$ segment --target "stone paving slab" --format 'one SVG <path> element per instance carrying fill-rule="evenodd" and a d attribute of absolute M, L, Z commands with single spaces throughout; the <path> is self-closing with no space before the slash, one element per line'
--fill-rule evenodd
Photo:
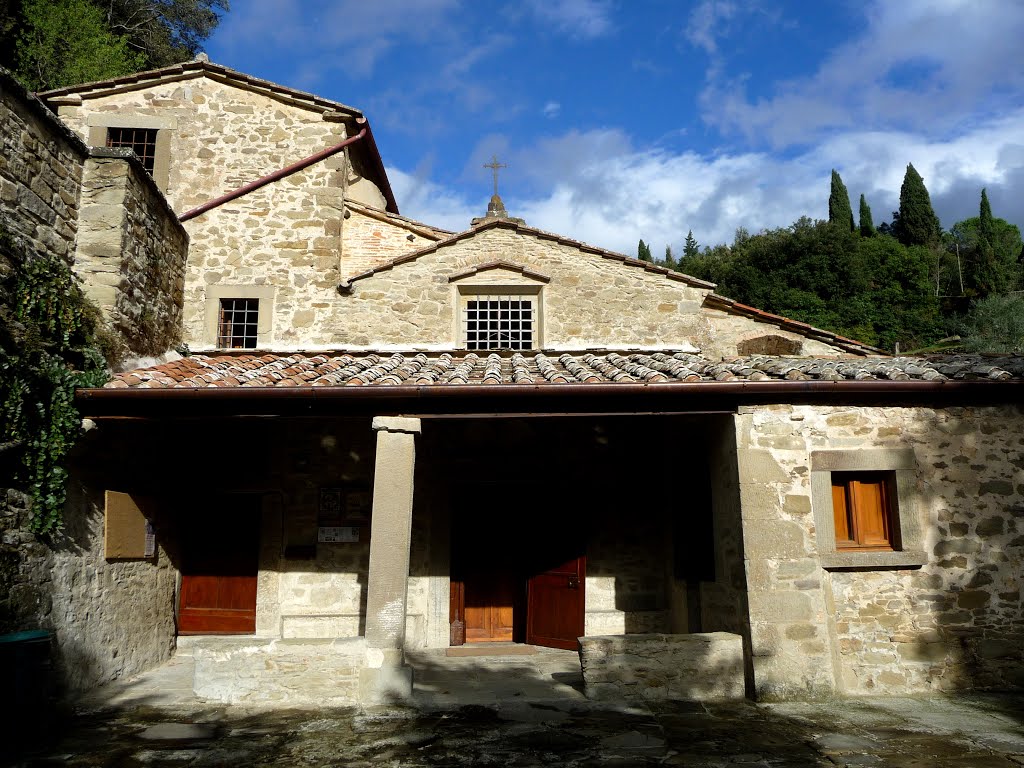
<path fill-rule="evenodd" d="M 744 702 L 725 705 L 672 701 L 636 706 L 591 702 L 574 698 L 506 701 L 451 707 L 389 707 L 373 709 L 257 710 L 192 703 L 186 706 L 118 705 L 76 712 L 69 721 L 63 737 L 11 763 L 26 768 L 117 766 L 292 766 L 323 765 L 408 767 L 449 766 L 692 766 L 696 768 L 881 766 L 895 768 L 1017 768 L 1024 764 L 1024 695 L 974 695 L 940 699 L 856 699 L 833 702 L 760 705 Z"/>
<path fill-rule="evenodd" d="M 698 768 L 859 768 L 1021 768 L 1024 764 L 1024 694 L 965 694 L 941 697 L 867 698 L 769 704 L 669 701 L 638 704 L 587 700 L 581 695 L 568 656 L 544 652 L 531 657 L 538 663 L 524 666 L 522 657 L 484 663 L 478 658 L 455 659 L 449 676 L 433 656 L 418 657 L 416 703 L 412 707 L 291 709 L 273 710 L 208 704 L 191 694 L 189 660 L 183 656 L 135 680 L 94 692 L 61 722 L 50 725 L 17 756 L 8 744 L 0 753 L 0 765 L 41 768 L 252 766 L 256 768 L 319 766 L 422 768 L 441 766 L 599 766 L 603 768 L 664 765 Z"/>

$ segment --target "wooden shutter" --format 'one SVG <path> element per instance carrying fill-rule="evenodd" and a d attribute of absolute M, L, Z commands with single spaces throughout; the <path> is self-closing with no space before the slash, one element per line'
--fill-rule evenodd
<path fill-rule="evenodd" d="M 836 543 L 837 549 L 852 548 L 883 550 L 893 550 L 893 523 L 894 511 L 890 477 L 892 473 L 882 472 L 832 473 L 832 493 Z"/>

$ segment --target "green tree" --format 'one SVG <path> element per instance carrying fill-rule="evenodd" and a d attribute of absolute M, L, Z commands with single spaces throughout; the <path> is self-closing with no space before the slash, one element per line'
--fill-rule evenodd
<path fill-rule="evenodd" d="M 653 258 L 649 246 L 640 238 L 638 246 L 638 259 L 642 261 L 653 262 Z"/>
<path fill-rule="evenodd" d="M 894 222 L 895 233 L 900 242 L 907 246 L 936 244 L 941 232 L 940 223 L 932 207 L 929 194 L 922 178 L 912 164 L 908 164 L 904 179 L 901 187 L 900 198 L 899 217 Z"/>
<path fill-rule="evenodd" d="M 960 327 L 964 348 L 972 352 L 982 352 L 1020 354 L 1024 353 L 1024 295 L 993 295 L 975 302 Z"/>
<path fill-rule="evenodd" d="M 859 228 L 861 236 L 866 237 L 874 236 L 876 232 L 873 222 L 871 210 L 866 200 L 865 196 L 861 193 L 859 208 Z"/>
<path fill-rule="evenodd" d="M 143 55 L 146 67 L 160 67 L 194 58 L 201 48 L 202 42 L 207 39 L 219 23 L 220 14 L 229 10 L 228 0 L 92 0 L 93 4 L 102 10 L 109 30 L 124 37 L 132 48 Z"/>
<path fill-rule="evenodd" d="M 684 243 L 683 252 L 683 259 L 689 259 L 699 255 L 699 244 L 695 239 L 691 230 L 689 230 Z"/>
<path fill-rule="evenodd" d="M 847 189 L 837 171 L 833 169 L 831 173 L 831 189 L 829 199 L 829 222 L 845 230 L 854 231 L 854 219 Z"/>
<path fill-rule="evenodd" d="M 33 90 L 43 90 L 125 74 L 143 68 L 143 57 L 130 49 L 126 41 L 106 28 L 101 11 L 86 0 L 24 0 L 22 10 L 24 26 L 19 35 L 16 48 L 16 74 Z"/>
<path fill-rule="evenodd" d="M 999 294 L 1014 290 L 1024 285 L 1019 258 L 1022 246 L 1021 232 L 1018 227 L 992 215 L 986 191 L 983 189 L 978 216 L 955 223 L 950 231 L 952 247 L 958 251 L 961 258 L 965 290 L 968 295 L 981 298 L 991 294 Z"/>

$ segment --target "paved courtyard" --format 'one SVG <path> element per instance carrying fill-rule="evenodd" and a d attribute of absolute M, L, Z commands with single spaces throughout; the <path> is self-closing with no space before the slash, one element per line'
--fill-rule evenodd
<path fill-rule="evenodd" d="M 761 705 L 746 703 L 704 705 L 687 701 L 638 706 L 588 702 L 582 695 L 575 653 L 541 651 L 534 655 L 449 658 L 436 651 L 412 655 L 418 682 L 414 705 L 370 710 L 259 710 L 208 704 L 191 696 L 191 660 L 182 656 L 138 679 L 102 690 L 81 703 L 63 726 L 34 741 L 35 751 L 10 761 L 17 766 L 348 766 L 648 766 L 888 766 L 906 768 L 1013 768 L 1024 765 L 1024 695 L 971 695 L 919 698 L 863 698 L 828 702 Z"/>

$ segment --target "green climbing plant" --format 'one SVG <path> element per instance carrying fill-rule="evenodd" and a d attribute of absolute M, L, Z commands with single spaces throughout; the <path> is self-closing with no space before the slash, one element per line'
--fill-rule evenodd
<path fill-rule="evenodd" d="M 80 386 L 101 386 L 108 378 L 107 362 L 102 351 L 106 344 L 98 310 L 85 297 L 70 267 L 60 257 L 28 254 L 0 227 L 0 353 L 0 431 L 4 453 L 14 455 L 12 484 L 32 498 L 31 530 L 44 535 L 60 528 L 66 494 L 67 458 L 80 433 L 81 419 L 74 405 L 74 389 Z"/>

